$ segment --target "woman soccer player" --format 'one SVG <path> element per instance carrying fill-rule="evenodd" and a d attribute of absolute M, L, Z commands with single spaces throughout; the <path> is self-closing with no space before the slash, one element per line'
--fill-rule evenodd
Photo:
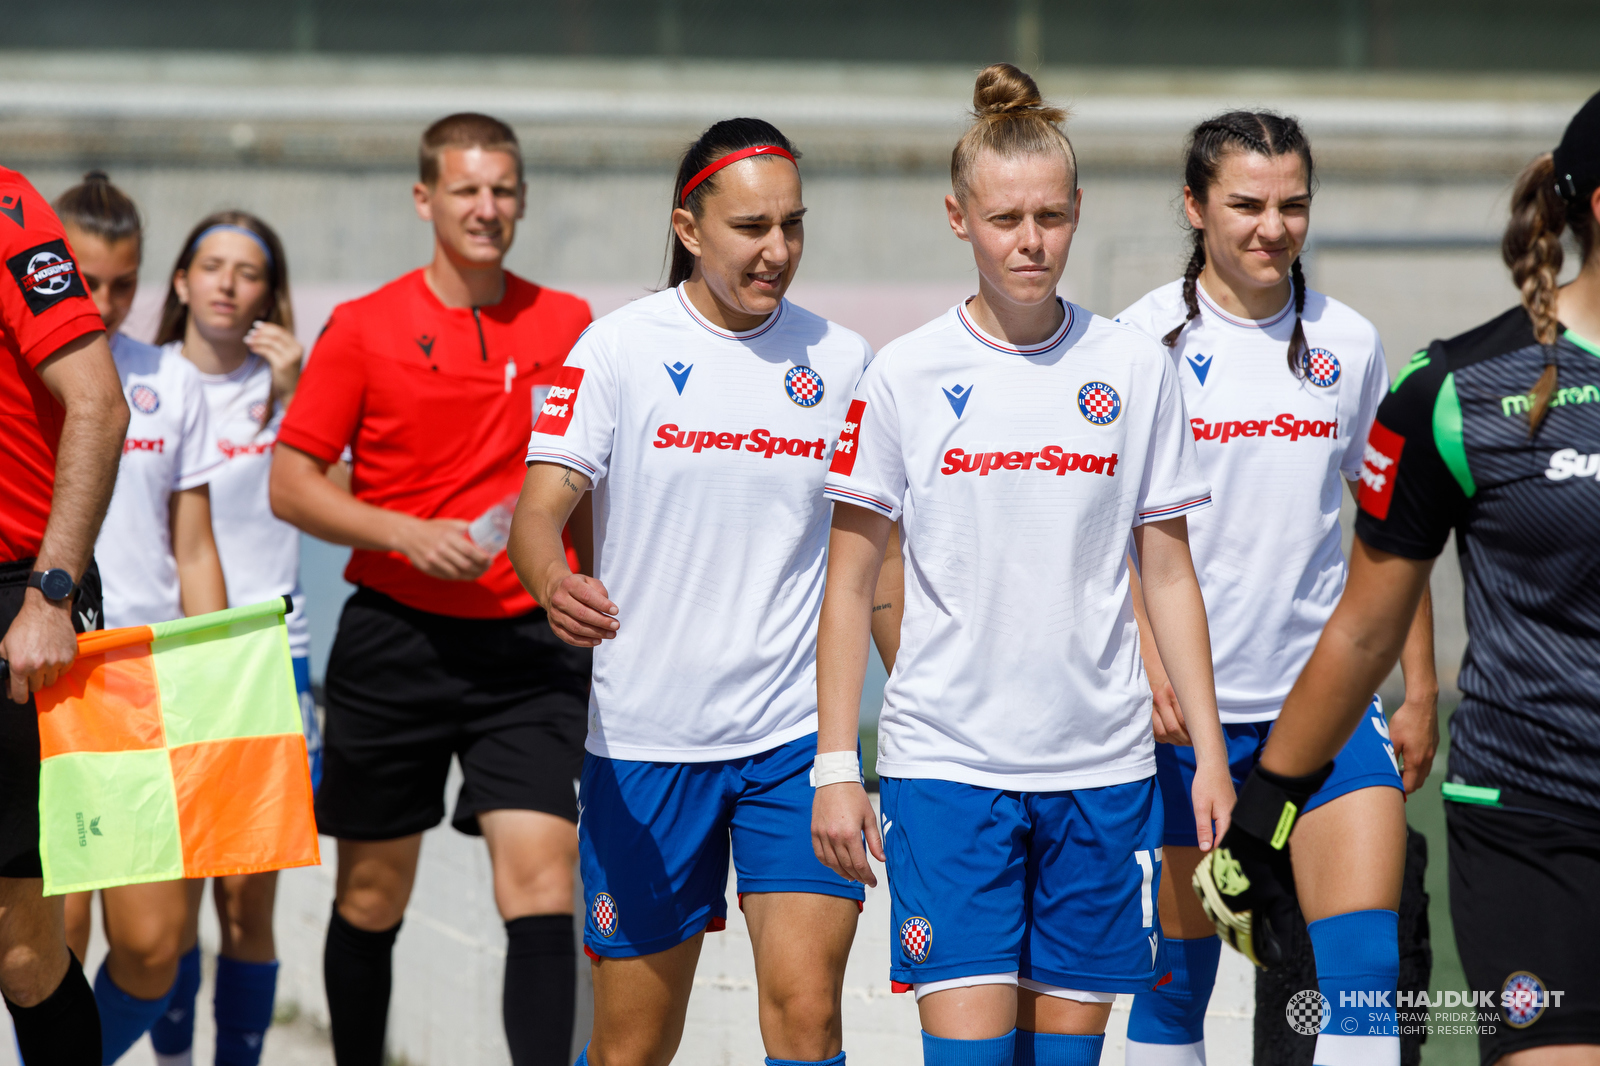
<path fill-rule="evenodd" d="M 262 220 L 242 211 L 224 211 L 204 218 L 187 236 L 173 270 L 156 342 L 197 367 L 223 464 L 211 481 L 212 521 L 227 583 L 228 606 L 240 606 L 290 594 L 296 606 L 286 621 L 315 782 L 319 769 L 320 739 L 310 693 L 308 638 L 298 574 L 299 531 L 273 516 L 268 501 L 268 480 L 276 430 L 298 382 L 303 347 L 295 340 L 284 251 L 276 234 Z M 271 1019 L 277 972 L 272 926 L 276 872 L 212 879 L 221 933 L 215 997 L 218 1066 L 256 1066 Z M 167 1013 L 152 1031 L 152 1042 L 165 1063 L 187 1063 L 192 1042 L 194 1001 L 199 983 L 199 948 L 190 947 Z"/>
<path fill-rule="evenodd" d="M 1339 598 L 1346 571 L 1339 524 L 1341 481 L 1358 482 L 1368 430 L 1389 383 L 1383 350 L 1373 325 L 1345 305 L 1306 287 L 1298 256 L 1307 236 L 1315 173 L 1309 144 L 1296 120 L 1267 112 L 1234 111 L 1203 121 L 1190 134 L 1183 200 L 1194 243 L 1185 276 L 1146 295 L 1117 317 L 1165 343 L 1177 370 L 1202 470 L 1213 490 L 1213 507 L 1191 519 L 1192 546 L 1212 637 L 1218 703 L 1236 787 L 1254 767 L 1284 699 Z M 1426 780 L 1438 739 L 1430 614 L 1423 606 L 1404 657 L 1408 699 L 1386 724 L 1380 700 L 1370 697 L 1366 722 L 1339 756 L 1333 773 L 1307 803 L 1295 846 L 1343 876 L 1319 875 L 1303 864 L 1301 898 L 1318 962 L 1322 992 L 1337 1006 L 1339 991 L 1394 989 L 1399 963 L 1396 929 L 1405 847 L 1402 779 L 1395 762 L 1403 757 L 1407 790 Z M 1129 1028 L 1129 1066 L 1204 1063 L 1203 1025 L 1222 945 L 1189 883 L 1202 856 L 1184 818 L 1195 759 L 1184 732 L 1184 718 L 1154 645 L 1141 643 L 1154 697 L 1157 767 L 1167 814 L 1160 902 L 1172 981 L 1135 997 Z M 1350 1061 L 1375 1062 L 1398 1052 L 1391 1019 L 1383 1037 L 1349 1037 L 1338 1007 L 1322 1043 L 1384 1040 L 1394 1045 L 1382 1053 L 1358 1043 Z M 1256 942 L 1254 959 L 1275 963 L 1277 945 Z"/>
<path fill-rule="evenodd" d="M 1592 1066 L 1600 1062 L 1600 983 L 1591 960 L 1600 925 L 1592 900 L 1600 871 L 1600 589 L 1600 94 L 1576 114 L 1555 151 L 1535 158 L 1516 182 L 1502 253 L 1523 296 L 1521 305 L 1452 340 L 1437 341 L 1411 359 L 1379 409 L 1366 448 L 1349 586 L 1286 703 L 1257 771 L 1241 793 L 1241 814 L 1225 847 L 1241 877 L 1216 886 L 1220 923 L 1274 921 L 1286 891 L 1286 868 L 1274 846 L 1274 826 L 1293 820 L 1294 811 L 1358 722 L 1362 697 L 1391 669 L 1434 561 L 1454 528 L 1463 569 L 1469 645 L 1462 662 L 1446 784 L 1451 908 L 1455 935 L 1470 988 L 1491 991 L 1504 1022 L 1479 1030 L 1481 1062 L 1506 1066 Z M 1582 258 L 1577 277 L 1561 287 L 1562 237 L 1569 229 Z M 1295 848 L 1293 877 L 1303 886 L 1309 854 Z"/>
<path fill-rule="evenodd" d="M 212 529 L 209 484 L 222 462 L 214 443 L 199 374 L 182 357 L 134 340 L 120 332 L 135 296 L 142 253 L 142 226 L 136 205 L 101 172 L 93 170 L 54 201 L 86 286 L 103 317 L 130 415 L 116 487 L 94 549 L 103 584 L 105 624 L 107 628 L 149 624 L 226 608 L 227 595 Z M 101 1018 L 102 1062 L 113 1063 L 166 1011 L 177 978 L 189 902 L 186 882 L 177 880 L 105 889 L 101 892 L 109 951 L 93 986 Z M 86 955 L 90 932 L 90 892 L 72 894 L 67 901 L 69 943 L 80 959 Z"/>
<path fill-rule="evenodd" d="M 835 509 L 818 654 L 820 717 L 814 833 L 818 857 L 845 876 L 873 883 L 861 838 L 888 864 L 896 948 L 890 972 L 899 990 L 916 990 L 929 1066 L 1097 1063 L 1114 994 L 1147 990 L 1161 977 L 1154 897 L 1161 870 L 1162 813 L 1127 555 L 1131 532 L 1155 636 L 1189 717 L 1198 757 L 1191 821 L 1202 848 L 1227 825 L 1233 795 L 1214 700 L 1206 618 L 1188 549 L 1184 516 L 1210 502 L 1187 427 L 1175 368 L 1156 341 L 1056 297 L 1081 204 L 1073 150 L 1031 78 L 1005 63 L 984 70 L 975 89 L 976 120 L 953 152 L 949 223 L 973 247 L 979 294 L 883 350 L 858 385 L 826 481 Z M 872 593 L 887 541 L 898 519 L 908 582 L 901 640 L 880 719 L 881 832 L 859 779 L 854 746 Z"/>
<path fill-rule="evenodd" d="M 670 1062 L 679 1042 L 703 932 L 724 927 L 729 841 L 756 959 L 762 1035 L 771 1063 L 844 1063 L 840 1014 L 843 973 L 864 890 L 816 861 L 809 848 L 812 767 L 816 751 L 815 639 L 822 597 L 830 505 L 822 496 L 827 453 L 870 352 L 861 337 L 783 300 L 801 259 L 804 209 L 795 150 L 773 125 L 744 117 L 716 123 L 691 145 L 680 163 L 673 201 L 670 287 L 599 320 L 580 338 L 542 409 L 528 451 L 529 468 L 508 547 L 520 576 L 564 641 L 596 648 L 580 806 L 581 865 L 587 905 L 584 945 L 594 962 L 595 1022 L 585 1061 L 593 1066 L 649 1066 Z M 571 573 L 559 534 L 570 512 L 593 484 L 595 578 Z"/>

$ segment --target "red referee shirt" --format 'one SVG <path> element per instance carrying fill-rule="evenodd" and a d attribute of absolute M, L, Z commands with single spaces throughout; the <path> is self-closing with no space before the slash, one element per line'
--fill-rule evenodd
<path fill-rule="evenodd" d="M 546 289 L 507 273 L 505 295 L 498 304 L 473 310 L 445 307 L 430 290 L 420 268 L 360 299 L 338 306 L 316 345 L 276 439 L 331 464 L 350 446 L 352 453 L 352 492 L 366 503 L 424 518 L 474 519 L 520 489 L 526 470 L 524 459 L 538 393 L 540 399 L 591 317 L 587 303 L 576 296 Z M 357 549 L 346 570 L 346 579 L 418 609 L 454 617 L 497 618 L 524 614 L 537 606 L 516 577 L 506 553 L 500 553 L 483 576 L 472 582 L 443 581 L 418 572 L 402 554 Z"/>
<path fill-rule="evenodd" d="M 0 362 L 0 563 L 36 557 L 51 509 L 56 457 L 65 411 L 36 374 L 36 366 L 70 342 L 105 327 L 84 286 L 57 216 L 31 184 L 20 174 L 0 166 L 0 255 L 7 277 L 0 278 L 0 346 L 6 355 Z"/>

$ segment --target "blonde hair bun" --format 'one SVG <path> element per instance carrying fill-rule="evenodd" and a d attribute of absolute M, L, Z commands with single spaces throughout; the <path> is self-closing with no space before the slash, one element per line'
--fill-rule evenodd
<path fill-rule="evenodd" d="M 1035 79 L 1010 63 L 997 63 L 987 67 L 977 76 L 973 98 L 974 111 L 976 119 L 993 121 L 1025 116 L 1035 118 L 1051 124 L 1060 124 L 1068 118 L 1068 112 L 1063 109 L 1045 106 Z"/>

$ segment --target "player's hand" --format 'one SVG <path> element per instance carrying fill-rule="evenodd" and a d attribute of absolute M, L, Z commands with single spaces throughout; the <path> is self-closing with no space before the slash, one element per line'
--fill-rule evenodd
<path fill-rule="evenodd" d="M 1288 841 L 1297 818 L 1311 795 L 1323 784 L 1332 768 L 1332 763 L 1303 778 L 1285 778 L 1257 766 L 1240 791 L 1231 824 L 1218 845 L 1203 855 L 1193 877 L 1193 888 L 1221 938 L 1264 970 L 1283 962 L 1283 939 L 1295 916 L 1295 888 Z"/>
<path fill-rule="evenodd" d="M 467 534 L 468 522 L 457 519 L 421 519 L 405 515 L 398 534 L 396 548 L 421 572 L 441 580 L 467 581 L 474 580 L 486 572 L 493 558 L 473 542 Z"/>
<path fill-rule="evenodd" d="M 540 602 L 545 609 L 553 631 L 565 642 L 580 647 L 596 647 L 602 640 L 615 638 L 619 627 L 617 605 L 609 599 L 605 587 L 598 579 L 585 575 L 567 572 L 550 584 Z"/>
<path fill-rule="evenodd" d="M 304 352 L 303 347 L 289 330 L 269 322 L 257 320 L 242 340 L 248 349 L 265 360 L 271 368 L 273 391 L 278 400 L 286 404 L 297 388 Z"/>
<path fill-rule="evenodd" d="M 31 693 L 53 684 L 72 664 L 77 655 L 77 644 L 70 613 L 70 601 L 54 605 L 36 590 L 30 589 L 25 594 L 23 605 L 0 643 L 0 657 L 9 663 L 7 694 L 13 702 L 25 704 Z"/>
<path fill-rule="evenodd" d="M 1439 742 L 1437 695 L 1413 697 L 1408 693 L 1407 698 L 1389 719 L 1390 740 L 1400 763 L 1404 789 L 1407 794 L 1413 793 L 1424 784 L 1430 773 Z"/>
<path fill-rule="evenodd" d="M 1231 778 L 1226 767 L 1202 767 L 1197 769 L 1190 791 L 1199 846 L 1202 852 L 1210 851 L 1213 841 L 1227 835 L 1236 798 Z"/>
<path fill-rule="evenodd" d="M 852 782 L 840 782 L 815 789 L 812 830 L 814 852 L 819 861 L 847 879 L 876 887 L 877 879 L 867 859 L 867 848 L 879 862 L 886 861 L 876 816 L 863 785 Z"/>
<path fill-rule="evenodd" d="M 1192 746 L 1192 741 L 1186 729 L 1186 722 L 1174 689 L 1169 680 L 1163 678 L 1158 681 L 1152 679 L 1152 724 L 1155 741 L 1180 746 Z"/>

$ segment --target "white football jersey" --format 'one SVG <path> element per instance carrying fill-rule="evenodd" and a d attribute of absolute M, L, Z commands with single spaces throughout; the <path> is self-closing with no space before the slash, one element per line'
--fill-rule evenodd
<path fill-rule="evenodd" d="M 1268 320 L 1244 320 L 1221 311 L 1200 289 L 1200 313 L 1168 352 L 1179 377 L 1203 473 L 1213 488 L 1214 507 L 1190 520 L 1190 543 L 1207 610 L 1220 716 L 1225 723 L 1272 720 L 1310 656 L 1344 586 L 1346 570 L 1338 521 L 1345 481 L 1359 478 L 1366 437 L 1389 382 L 1382 345 L 1372 324 L 1344 304 L 1311 290 L 1307 291 L 1302 324 L 1310 354 L 1302 379 L 1288 369 L 1286 354 L 1295 319 L 1292 303 Z M 1186 310 L 1179 281 L 1150 292 L 1117 317 L 1157 339 L 1184 320 Z"/>
<path fill-rule="evenodd" d="M 879 728 L 878 773 L 886 777 L 943 779 L 992 788 L 1055 792 L 1148 779 L 1155 771 L 1149 696 L 1140 658 L 1127 567 L 1132 527 L 1205 508 L 1210 494 L 1196 464 L 1174 369 L 1159 346 L 1140 333 L 1067 303 L 1058 333 L 1042 344 L 1018 348 L 980 331 L 961 306 L 883 348 L 857 387 L 827 478 L 827 496 L 900 520 L 907 595 L 899 653 L 885 691 Z"/>
<path fill-rule="evenodd" d="M 580 338 L 546 399 L 530 441 L 527 461 L 562 464 L 588 476 L 594 485 L 596 574 L 619 609 L 619 634 L 595 649 L 586 750 L 600 756 L 629 760 L 700 762 L 744 757 L 782 745 L 816 730 L 815 647 L 832 507 L 822 495 L 827 455 L 871 350 L 859 335 L 786 302 L 757 329 L 733 334 L 705 322 L 678 289 L 647 296 L 597 321 Z"/>
<path fill-rule="evenodd" d="M 131 414 L 113 494 L 93 552 L 101 573 L 106 628 L 153 624 L 183 617 L 177 567 L 171 540 L 170 494 L 208 483 L 218 471 L 222 460 L 212 440 L 199 372 L 183 357 L 118 334 L 111 338 L 112 355 Z"/>
<path fill-rule="evenodd" d="M 299 530 L 272 514 L 269 499 L 269 478 L 273 450 L 284 410 L 280 402 L 266 426 L 262 427 L 271 381 L 270 365 L 253 353 L 236 371 L 225 375 L 200 374 L 223 467 L 211 481 L 212 522 L 226 581 L 230 606 L 243 606 L 290 594 L 296 607 L 286 619 L 292 655 L 309 656 L 309 637 L 299 576 Z M 180 342 L 166 346 L 176 354 L 181 352 Z"/>

